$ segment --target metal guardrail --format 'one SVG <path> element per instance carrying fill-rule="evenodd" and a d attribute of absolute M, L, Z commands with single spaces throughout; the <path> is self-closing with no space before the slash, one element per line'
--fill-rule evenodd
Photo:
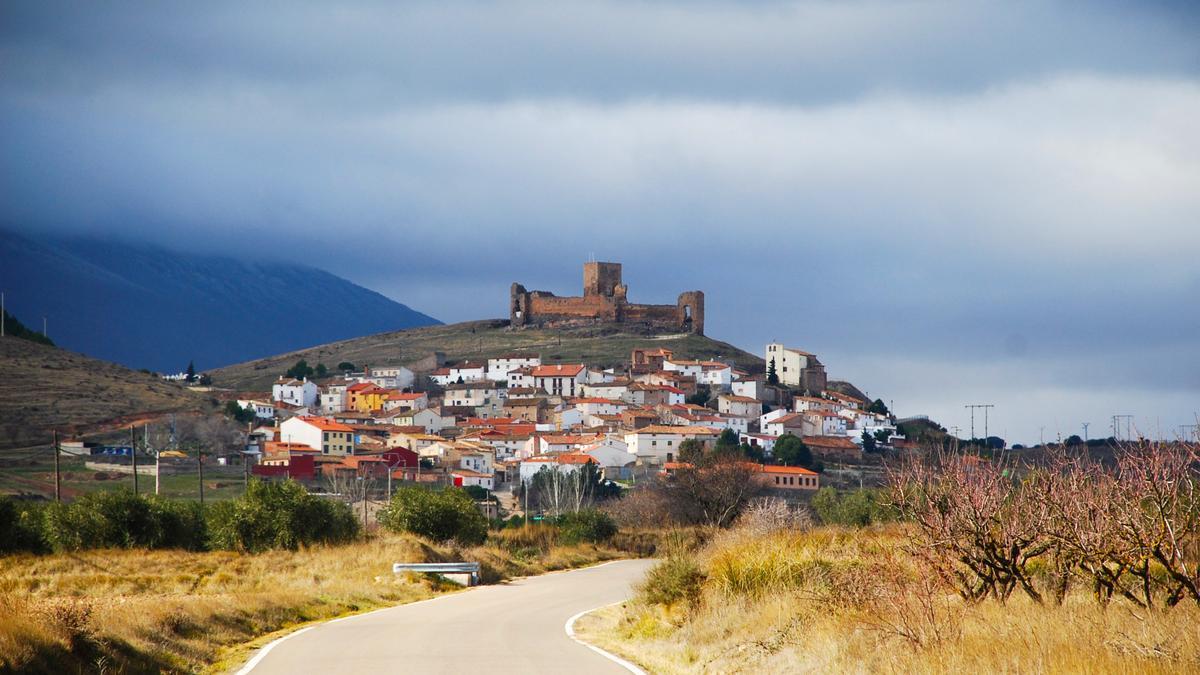
<path fill-rule="evenodd" d="M 406 571 L 443 574 L 470 574 L 471 585 L 479 584 L 480 564 L 476 562 L 446 563 L 393 563 L 393 573 L 400 573 Z"/>

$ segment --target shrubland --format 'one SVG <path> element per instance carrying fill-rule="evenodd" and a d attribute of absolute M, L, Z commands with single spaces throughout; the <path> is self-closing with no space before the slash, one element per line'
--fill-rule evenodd
<path fill-rule="evenodd" d="M 88 495 L 70 504 L 40 506 L 0 500 L 0 616 L 0 672 L 191 672 L 235 666 L 256 638 L 303 623 L 424 598 L 458 588 L 432 576 L 392 574 L 392 562 L 479 561 L 484 583 L 625 557 L 653 554 L 661 537 L 658 531 L 619 529 L 606 514 L 586 509 L 540 523 L 506 527 L 487 523 L 460 489 L 399 491 L 381 517 L 382 531 L 363 533 L 346 505 L 314 496 L 295 483 L 252 483 L 245 496 L 201 509 L 198 504 L 166 501 L 119 492 Z M 452 527 L 413 533 L 429 524 L 429 514 L 447 518 Z M 407 508 L 422 517 L 407 517 Z"/>
<path fill-rule="evenodd" d="M 1139 444 L 1118 449 L 1115 461 L 1093 462 L 1083 450 L 1029 465 L 1004 457 L 934 451 L 894 467 L 888 490 L 860 495 L 824 492 L 806 509 L 771 500 L 750 501 L 732 527 L 710 529 L 704 537 L 660 548 L 660 558 L 631 602 L 588 616 L 578 627 L 583 637 L 657 672 L 1200 672 L 1200 598 L 1195 594 L 1200 553 L 1200 471 L 1195 447 L 1179 444 Z"/>

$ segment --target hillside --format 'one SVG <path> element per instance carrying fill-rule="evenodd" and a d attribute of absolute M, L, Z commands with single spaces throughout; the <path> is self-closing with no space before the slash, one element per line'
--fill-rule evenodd
<path fill-rule="evenodd" d="M 684 358 L 725 358 L 750 371 L 762 371 L 762 359 L 732 345 L 703 336 L 688 334 L 655 335 L 632 332 L 629 327 L 603 326 L 551 329 L 510 329 L 506 320 L 490 320 L 429 327 L 384 333 L 327 344 L 209 371 L 215 385 L 242 390 L 267 389 L 275 378 L 301 358 L 312 366 L 322 362 L 331 368 L 344 361 L 357 365 L 409 364 L 435 351 L 444 353 L 448 361 L 485 357 L 515 351 L 539 352 L 545 362 L 585 362 L 591 365 L 616 366 L 626 362 L 634 347 L 665 347 Z"/>
<path fill-rule="evenodd" d="M 171 412 L 207 409 L 209 405 L 207 398 L 154 376 L 64 350 L 12 337 L 0 338 L 0 448 L 18 447 L 49 442 L 51 429 L 57 428 L 64 433 L 92 427 L 115 418 L 143 412 Z"/>
<path fill-rule="evenodd" d="M 305 265 L 192 254 L 107 240 L 33 238 L 0 231 L 0 287 L 7 292 L 7 309 L 40 330 L 43 316 L 48 318 L 49 336 L 60 346 L 98 358 L 162 372 L 181 372 L 192 360 L 200 370 L 366 334 L 438 323 L 435 319 L 333 274 Z"/>

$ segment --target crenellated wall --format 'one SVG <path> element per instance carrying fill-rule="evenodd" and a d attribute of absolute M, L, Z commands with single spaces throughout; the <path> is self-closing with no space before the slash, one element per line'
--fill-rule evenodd
<path fill-rule="evenodd" d="M 621 264 L 590 262 L 584 266 L 584 297 L 560 297 L 544 291 L 528 291 L 519 283 L 513 283 L 510 293 L 510 317 L 512 326 L 542 325 L 562 321 L 590 320 L 607 322 L 648 324 L 666 329 L 702 334 L 704 330 L 704 294 L 700 291 L 689 291 L 681 294 L 675 305 L 632 304 L 627 301 L 627 288 L 621 281 Z"/>

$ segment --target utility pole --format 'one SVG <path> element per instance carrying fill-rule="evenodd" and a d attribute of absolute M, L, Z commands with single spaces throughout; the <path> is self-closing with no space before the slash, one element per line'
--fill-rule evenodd
<path fill-rule="evenodd" d="M 1134 416 L 1127 414 L 1112 415 L 1113 423 L 1114 436 L 1118 440 L 1122 440 L 1120 434 L 1120 423 L 1122 419 L 1125 421 L 1125 435 L 1124 440 L 1127 441 L 1131 440 L 1131 433 L 1130 429 L 1131 421 Z"/>
<path fill-rule="evenodd" d="M 48 337 L 48 332 L 47 325 L 48 327 L 47 317 L 43 315 L 43 335 L 44 337 Z"/>
<path fill-rule="evenodd" d="M 133 475 L 133 484 L 135 497 L 139 494 L 139 483 L 137 459 L 137 453 L 135 433 L 135 426 L 131 424 L 130 429 L 130 442 L 131 456 Z"/>
<path fill-rule="evenodd" d="M 53 432 L 54 458 L 55 484 L 55 502 L 61 502 L 61 477 L 59 451 L 60 450 L 57 433 L 55 429 Z"/>
<path fill-rule="evenodd" d="M 156 461 L 155 464 L 155 496 L 160 494 L 160 465 L 161 460 L 159 456 L 161 451 L 154 452 Z M 149 449 L 148 432 L 149 423 L 143 427 L 144 431 L 144 444 Z"/>
<path fill-rule="evenodd" d="M 988 408 L 996 407 L 992 404 L 971 404 L 963 406 L 971 410 L 971 440 L 974 441 L 975 437 L 974 416 L 976 408 L 981 408 L 984 410 L 985 418 L 985 446 L 986 444 Z"/>
<path fill-rule="evenodd" d="M 198 449 L 197 452 L 198 477 L 199 483 L 199 500 L 202 509 L 204 505 L 204 494 L 203 471 L 203 454 L 202 450 Z"/>

